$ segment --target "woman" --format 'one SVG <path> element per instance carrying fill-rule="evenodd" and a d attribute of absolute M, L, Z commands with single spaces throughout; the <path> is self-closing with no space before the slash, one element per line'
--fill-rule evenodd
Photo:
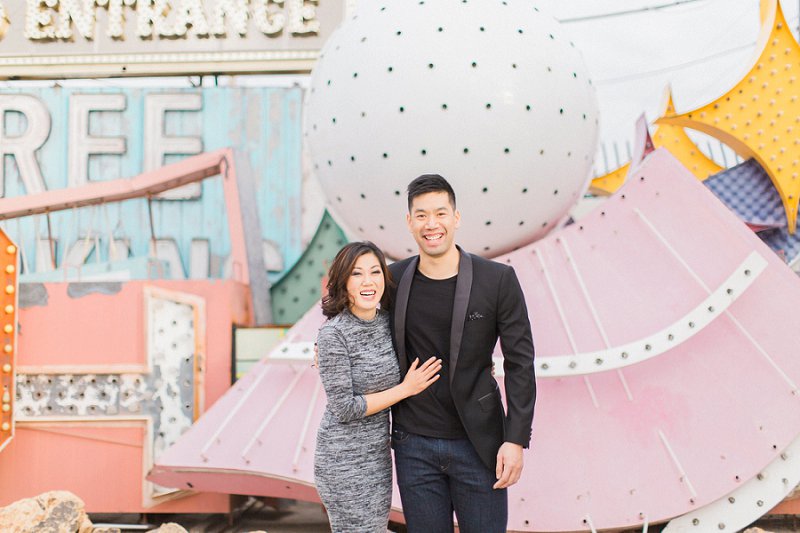
<path fill-rule="evenodd" d="M 337 254 L 329 270 L 328 293 L 322 300 L 323 313 L 329 318 L 318 334 L 318 366 L 328 402 L 318 431 L 315 460 L 315 480 L 318 492 L 327 510 L 333 532 L 386 532 L 392 492 L 392 468 L 389 441 L 389 406 L 424 390 L 439 378 L 441 359 L 431 358 L 420 366 L 414 360 L 405 379 L 400 383 L 399 368 L 392 344 L 387 310 L 389 294 L 385 287 L 391 280 L 382 252 L 371 241 L 346 244 Z"/>

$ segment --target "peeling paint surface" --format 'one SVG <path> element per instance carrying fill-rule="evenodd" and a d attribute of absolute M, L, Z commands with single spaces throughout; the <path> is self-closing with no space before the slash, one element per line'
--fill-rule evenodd
<path fill-rule="evenodd" d="M 21 283 L 19 287 L 19 307 L 24 309 L 25 308 L 36 306 L 47 306 L 48 302 L 48 293 L 44 283 Z"/>

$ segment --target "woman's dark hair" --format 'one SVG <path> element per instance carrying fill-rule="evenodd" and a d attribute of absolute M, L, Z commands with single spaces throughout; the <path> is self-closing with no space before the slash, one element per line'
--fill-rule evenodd
<path fill-rule="evenodd" d="M 456 210 L 456 200 L 454 190 L 444 177 L 437 174 L 426 174 L 418 177 L 409 183 L 407 190 L 408 209 L 410 213 L 414 197 L 433 192 L 446 192 L 453 210 Z"/>
<path fill-rule="evenodd" d="M 359 257 L 371 253 L 377 257 L 384 276 L 384 291 L 380 301 L 381 309 L 388 310 L 390 306 L 390 288 L 393 284 L 391 276 L 383 253 L 376 245 L 369 241 L 350 243 L 341 248 L 335 257 L 328 273 L 327 293 L 322 299 L 322 312 L 328 318 L 332 318 L 348 308 L 351 304 L 347 290 L 347 282 Z"/>

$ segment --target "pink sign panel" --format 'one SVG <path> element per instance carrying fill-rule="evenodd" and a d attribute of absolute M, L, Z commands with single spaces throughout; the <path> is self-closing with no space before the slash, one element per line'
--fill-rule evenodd
<path fill-rule="evenodd" d="M 522 283 L 534 332 L 538 393 L 532 444 L 526 452 L 524 477 L 510 491 L 510 531 L 569 531 L 642 526 L 693 512 L 736 490 L 776 459 L 800 432 L 798 388 L 800 365 L 796 352 L 800 335 L 800 280 L 780 259 L 665 150 L 658 150 L 648 156 L 622 189 L 584 218 L 542 240 L 496 259 L 513 265 Z M 315 500 L 312 469 L 315 433 L 325 401 L 315 370 L 310 367 L 310 350 L 323 316 L 315 308 L 294 327 L 286 341 L 224 395 L 160 460 L 149 478 L 159 484 L 200 490 L 257 494 Z M 400 499 L 394 498 L 394 518 L 401 518 Z"/>

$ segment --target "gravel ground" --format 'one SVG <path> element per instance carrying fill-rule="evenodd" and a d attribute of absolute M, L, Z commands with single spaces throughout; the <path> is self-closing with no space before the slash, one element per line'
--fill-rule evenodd
<path fill-rule="evenodd" d="M 147 515 L 128 514 L 124 515 L 89 515 L 93 523 L 122 524 L 136 525 L 136 529 L 121 528 L 123 532 L 147 531 L 141 527 L 148 523 L 153 529 L 162 523 L 172 522 L 179 523 L 191 533 L 247 533 L 257 531 L 263 531 L 269 533 L 330 533 L 324 508 L 318 504 L 266 498 L 239 498 L 234 501 L 235 511 L 230 515 L 211 514 Z M 748 533 L 789 533 L 800 532 L 800 518 L 786 517 L 777 517 L 760 520 L 750 526 L 762 528 Z M 648 533 L 659 533 L 664 526 L 654 525 L 649 528 Z M 404 527 L 392 524 L 391 530 L 404 533 Z M 631 529 L 620 533 L 640 532 L 641 530 Z"/>

